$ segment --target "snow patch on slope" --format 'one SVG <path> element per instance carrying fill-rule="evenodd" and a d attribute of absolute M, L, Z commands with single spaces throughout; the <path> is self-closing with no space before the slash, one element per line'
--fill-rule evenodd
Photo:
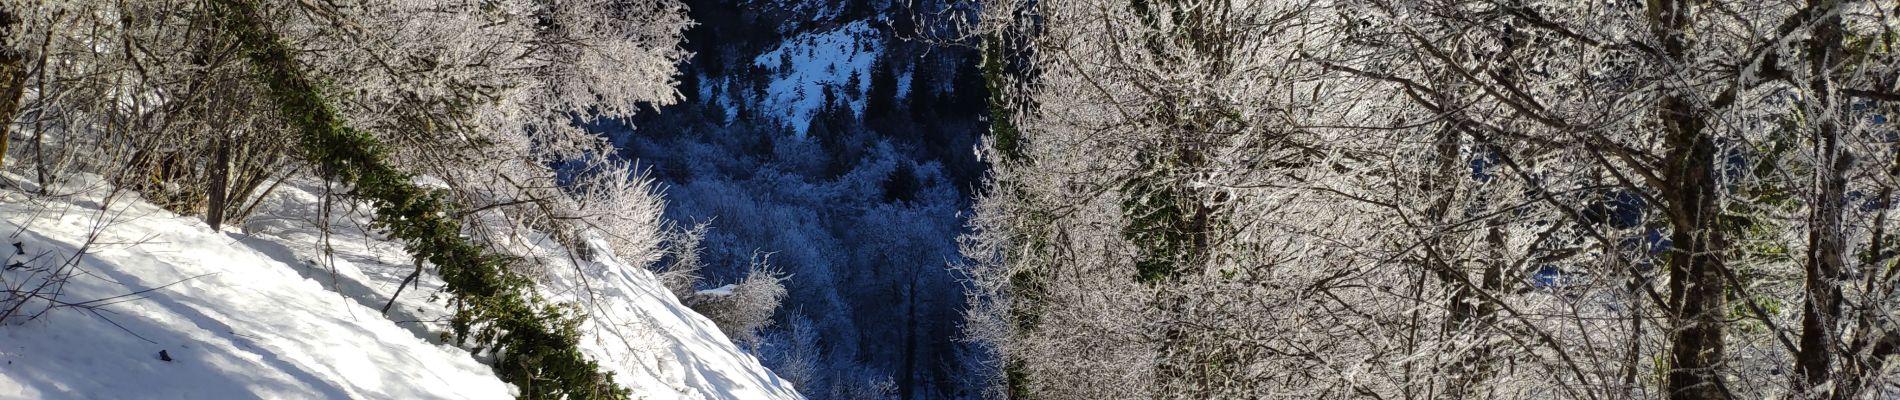
<path fill-rule="evenodd" d="M 771 72 L 773 77 L 766 87 L 765 98 L 757 102 L 761 110 L 774 110 L 781 122 L 790 124 L 798 137 L 804 137 L 809 128 L 809 121 L 824 108 L 824 91 L 827 86 L 837 88 L 839 101 L 848 102 L 853 113 L 862 115 L 864 104 L 864 91 L 869 88 L 871 69 L 877 56 L 882 53 L 883 44 L 878 38 L 879 32 L 867 21 L 855 21 L 830 30 L 798 35 L 787 39 L 776 48 L 754 57 L 754 64 Z M 845 93 L 842 89 L 852 77 L 855 72 L 857 93 Z"/>

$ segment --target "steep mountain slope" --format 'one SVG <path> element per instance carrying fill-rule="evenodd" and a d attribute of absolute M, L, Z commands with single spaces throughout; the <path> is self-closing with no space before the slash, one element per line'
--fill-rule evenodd
<path fill-rule="evenodd" d="M 510 398 L 515 391 L 466 350 L 440 343 L 446 310 L 432 298 L 441 283 L 424 274 L 415 287 L 401 292 L 386 317 L 380 310 L 415 267 L 398 244 L 377 239 L 351 204 L 328 204 L 335 213 L 326 219 L 318 183 L 294 181 L 265 202 L 259 215 L 238 230 L 211 231 L 199 220 L 170 213 L 93 180 L 68 197 L 27 195 L 32 189 L 0 188 L 0 232 L 7 243 L 0 283 L 29 295 L 0 299 L 0 312 L 13 311 L 0 335 L 0 398 Z M 576 302 L 589 317 L 582 350 L 598 360 L 640 399 L 796 399 L 799 394 L 734 345 L 714 325 L 680 304 L 648 271 L 605 256 L 602 262 L 562 263 L 548 257 L 544 292 L 553 299 Z M 541 241 L 527 241 L 518 253 L 552 255 L 566 253 Z M 328 235 L 316 227 L 332 226 Z"/>

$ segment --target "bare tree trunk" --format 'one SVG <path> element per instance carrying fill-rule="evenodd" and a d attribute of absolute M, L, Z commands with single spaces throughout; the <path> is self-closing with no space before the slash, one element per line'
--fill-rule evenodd
<path fill-rule="evenodd" d="M 228 200 L 228 192 L 230 181 L 232 139 L 222 138 L 216 145 L 214 160 L 209 169 L 208 195 L 205 219 L 210 228 L 214 231 L 219 230 L 224 221 Z"/>
<path fill-rule="evenodd" d="M 1677 327 L 1671 339 L 1672 362 L 1667 389 L 1673 399 L 1725 399 L 1717 370 L 1724 359 L 1725 347 L 1726 283 L 1721 273 L 1728 244 L 1718 224 L 1717 185 L 1712 167 L 1715 150 L 1712 138 L 1700 133 L 1703 122 L 1687 99 L 1671 98 L 1663 105 L 1671 135 L 1670 159 L 1677 160 L 1670 174 L 1671 186 L 1666 193 L 1673 223 L 1673 249 L 1668 259 L 1670 279 L 1670 306 L 1677 316 Z"/>
<path fill-rule="evenodd" d="M 1841 17 L 1837 13 L 1821 11 L 1822 20 L 1816 24 L 1809 46 L 1811 104 L 1818 110 L 1812 117 L 1818 124 L 1814 143 L 1818 164 L 1815 169 L 1814 194 L 1810 207 L 1805 298 L 1799 347 L 1795 368 L 1801 381 L 1796 386 L 1799 390 L 1808 391 L 1826 384 L 1834 379 L 1832 368 L 1836 356 L 1835 345 L 1841 333 L 1838 329 L 1842 311 L 1842 291 L 1840 284 L 1845 262 L 1845 232 L 1843 224 L 1843 209 L 1847 165 L 1843 147 L 1838 108 L 1831 79 L 1832 68 L 1838 61 L 1842 46 Z M 1810 7 L 1818 11 L 1833 9 L 1839 0 L 1810 0 Z"/>
<path fill-rule="evenodd" d="M 1669 306 L 1676 324 L 1670 339 L 1670 365 L 1665 389 L 1670 398 L 1680 400 L 1726 399 L 1726 392 L 1719 370 L 1725 358 L 1726 298 L 1727 284 L 1722 275 L 1728 244 L 1719 225 L 1719 185 L 1714 167 L 1717 152 L 1713 137 L 1707 133 L 1705 115 L 1689 88 L 1676 87 L 1658 104 L 1666 145 L 1663 197 L 1671 224 L 1673 249 L 1669 255 Z M 1649 0 L 1647 12 L 1652 34 L 1661 41 L 1668 69 L 1687 64 L 1693 36 L 1692 15 L 1695 0 Z"/>
<path fill-rule="evenodd" d="M 1726 305 L 1726 282 L 1720 275 L 1728 242 L 1718 226 L 1717 185 L 1712 167 L 1715 150 L 1712 138 L 1702 134 L 1703 122 L 1688 98 L 1672 97 L 1664 101 L 1663 110 L 1669 131 L 1669 159 L 1673 160 L 1668 177 L 1670 184 L 1665 193 L 1671 215 L 1673 248 L 1668 258 L 1670 281 L 1670 306 L 1676 315 L 1677 326 L 1671 340 L 1672 364 L 1669 374 L 1667 389 L 1673 399 L 1723 399 L 1720 377 L 1716 370 L 1724 358 L 1724 340 Z"/>
<path fill-rule="evenodd" d="M 4 167 L 4 163 L 11 137 L 10 128 L 20 106 L 27 80 L 27 60 L 19 42 L 22 38 L 13 36 L 11 32 L 22 23 L 19 15 L 5 6 L 0 6 L 0 167 Z"/>

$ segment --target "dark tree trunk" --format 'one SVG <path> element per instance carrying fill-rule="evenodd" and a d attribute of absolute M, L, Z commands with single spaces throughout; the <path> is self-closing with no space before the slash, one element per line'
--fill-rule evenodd
<path fill-rule="evenodd" d="M 1664 171 L 1661 193 L 1671 225 L 1673 246 L 1667 260 L 1669 278 L 1669 306 L 1675 325 L 1670 340 L 1670 354 L 1666 390 L 1670 398 L 1680 400 L 1726 399 L 1726 391 L 1719 371 L 1725 358 L 1726 299 L 1727 283 L 1722 276 L 1729 245 L 1719 225 L 1720 211 L 1719 187 L 1715 167 L 1717 151 L 1714 138 L 1706 130 L 1706 115 L 1688 88 L 1665 88 L 1666 92 L 1658 107 L 1665 140 L 1667 166 Z M 1652 35 L 1660 41 L 1665 58 L 1663 68 L 1679 68 L 1687 63 L 1693 44 L 1693 12 L 1695 0 L 1649 0 L 1646 9 Z"/>
<path fill-rule="evenodd" d="M 27 81 L 27 58 L 22 50 L 21 37 L 16 37 L 11 34 L 22 23 L 21 16 L 7 6 L 0 6 L 0 167 L 4 167 L 5 158 L 11 137 L 10 128 L 19 108 Z"/>
<path fill-rule="evenodd" d="M 1815 27 L 1809 43 L 1812 100 L 1811 105 L 1820 111 L 1812 115 L 1818 123 L 1814 145 L 1819 166 L 1815 168 L 1814 194 L 1810 208 L 1805 297 L 1800 343 L 1795 365 L 1800 381 L 1796 388 L 1807 390 L 1826 384 L 1834 379 L 1832 369 L 1836 355 L 1835 345 L 1841 335 L 1838 328 L 1842 310 L 1842 292 L 1840 284 L 1845 265 L 1845 234 L 1842 211 L 1846 182 L 1846 153 L 1841 143 L 1840 114 L 1831 81 L 1831 72 L 1839 57 L 1842 37 L 1840 15 L 1832 12 L 1818 12 L 1823 18 Z M 1838 0 L 1810 0 L 1810 6 L 1818 10 L 1831 10 Z"/>
<path fill-rule="evenodd" d="M 231 159 L 231 149 L 232 145 L 230 139 L 222 139 L 217 142 L 213 162 L 209 169 L 208 195 L 205 219 L 210 228 L 216 232 L 223 224 L 228 202 L 228 192 L 230 181 Z"/>
<path fill-rule="evenodd" d="M 1726 282 L 1722 275 L 1728 243 L 1719 225 L 1718 186 L 1713 169 L 1716 150 L 1712 138 L 1703 133 L 1703 120 L 1687 99 L 1673 97 L 1664 101 L 1665 124 L 1670 131 L 1669 159 L 1675 160 L 1667 177 L 1670 185 L 1665 194 L 1671 214 L 1673 247 L 1668 257 L 1670 303 L 1677 325 L 1671 340 L 1672 366 L 1669 370 L 1667 389 L 1673 399 L 1725 399 L 1719 372 L 1725 353 Z"/>

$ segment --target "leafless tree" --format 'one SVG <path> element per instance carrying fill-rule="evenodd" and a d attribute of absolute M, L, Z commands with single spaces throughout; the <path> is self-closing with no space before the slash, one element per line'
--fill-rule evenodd
<path fill-rule="evenodd" d="M 979 34 L 1010 51 L 990 51 L 994 81 L 993 180 L 965 241 L 974 304 L 966 330 L 1001 354 L 998 395 L 1044 398 L 1144 397 L 1609 398 L 1857 398 L 1890 395 L 1884 361 L 1892 357 L 1893 277 L 1885 244 L 1895 140 L 1879 122 L 1895 112 L 1896 66 L 1891 46 L 1896 15 L 1893 5 L 1858 1 L 1783 3 L 1660 0 L 1641 2 L 1339 0 L 1318 2 L 1154 1 L 990 2 Z"/>

